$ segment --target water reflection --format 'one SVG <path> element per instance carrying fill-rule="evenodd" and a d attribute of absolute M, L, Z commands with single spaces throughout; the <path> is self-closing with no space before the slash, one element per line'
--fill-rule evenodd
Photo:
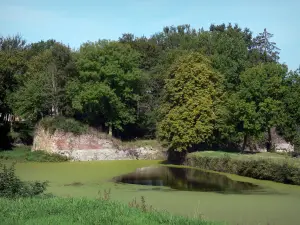
<path fill-rule="evenodd" d="M 134 173 L 127 174 L 114 178 L 114 182 L 122 183 L 143 185 L 154 186 L 162 186 L 171 188 L 176 190 L 197 191 L 208 192 L 231 193 L 251 193 L 263 190 L 259 186 L 246 182 L 235 181 L 227 177 L 227 176 L 215 173 L 207 172 L 195 169 L 185 168 L 178 168 L 172 167 L 162 166 L 160 167 L 148 167 L 137 169 Z"/>

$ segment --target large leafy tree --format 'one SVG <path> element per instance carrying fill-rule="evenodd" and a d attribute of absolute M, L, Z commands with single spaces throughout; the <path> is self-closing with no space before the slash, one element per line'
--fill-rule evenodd
<path fill-rule="evenodd" d="M 248 52 L 249 38 L 251 38 L 251 32 L 247 29 L 243 30 L 239 27 L 237 25 L 233 26 L 230 23 L 227 27 L 223 24 L 218 26 L 212 26 L 210 31 L 211 39 L 211 56 L 214 68 L 215 68 L 224 75 L 224 81 L 225 87 L 227 91 L 236 91 L 240 81 L 240 74 L 244 71 L 247 66 L 247 56 Z"/>
<path fill-rule="evenodd" d="M 241 74 L 241 80 L 240 89 L 236 94 L 235 101 L 231 104 L 237 105 L 233 109 L 233 115 L 236 115 L 237 124 L 240 125 L 241 129 L 244 134 L 244 148 L 248 137 L 253 136 L 257 137 L 264 132 L 268 132 L 267 145 L 268 150 L 272 149 L 271 128 L 278 126 L 285 122 L 285 108 L 283 102 L 283 97 L 285 89 L 284 84 L 284 80 L 287 72 L 285 67 L 279 64 L 273 63 L 268 63 L 266 64 L 260 64 L 255 67 L 247 69 L 246 71 Z"/>
<path fill-rule="evenodd" d="M 159 63 L 159 57 L 162 52 L 162 51 L 161 47 L 156 44 L 156 42 L 143 36 L 144 37 L 136 37 L 132 34 L 128 33 L 124 34 L 123 34 L 121 38 L 119 38 L 119 42 L 128 44 L 140 54 L 140 59 L 139 68 L 145 71 L 149 71 L 150 70 L 156 65 Z"/>
<path fill-rule="evenodd" d="M 54 43 L 45 50 L 43 49 L 36 51 L 37 55 L 31 57 L 27 65 L 27 72 L 21 76 L 17 77 L 19 87 L 17 91 L 11 94 L 10 100 L 10 104 L 13 108 L 16 115 L 28 120 L 36 121 L 44 116 L 51 115 L 51 116 L 66 115 L 70 113 L 70 106 L 69 101 L 66 97 L 65 88 L 68 81 L 76 72 L 74 64 L 72 60 L 71 52 L 69 48 L 59 43 Z"/>
<path fill-rule="evenodd" d="M 12 126 L 11 125 L 14 118 L 12 110 L 9 103 L 9 99 L 10 93 L 17 89 L 17 85 L 16 76 L 22 75 L 26 69 L 26 48 L 27 48 L 25 40 L 19 35 L 14 35 L 16 36 L 0 37 L 0 149 L 2 148 L 6 149 L 10 147 L 10 138 L 8 134 L 11 130 Z"/>
<path fill-rule="evenodd" d="M 279 130 L 287 140 L 292 142 L 295 146 L 298 151 L 300 150 L 300 105 L 299 101 L 300 97 L 300 69 L 299 69 L 295 71 L 290 71 L 284 82 L 285 82 L 285 89 L 283 101 L 284 102 L 284 106 L 286 110 L 286 116 L 287 118 L 284 124 L 279 125 Z"/>
<path fill-rule="evenodd" d="M 172 65 L 166 82 L 164 99 L 161 107 L 162 119 L 158 126 L 158 136 L 160 139 L 168 144 L 169 149 L 177 151 L 183 151 L 194 145 L 204 142 L 212 135 L 214 127 L 214 122 L 216 118 L 215 111 L 215 102 L 219 95 L 219 88 L 221 77 L 218 72 L 214 71 L 209 60 L 199 53 L 190 53 L 181 57 Z"/>
<path fill-rule="evenodd" d="M 132 49 L 130 45 L 103 40 L 93 43 L 89 42 L 82 45 L 77 55 L 77 65 L 79 72 L 79 76 L 69 86 L 69 93 L 73 100 L 73 106 L 84 119 L 88 122 L 98 126 L 102 125 L 110 128 L 110 134 L 112 130 L 122 130 L 125 124 L 134 123 L 137 117 L 137 109 L 139 98 L 140 88 L 139 84 L 141 73 L 139 66 L 140 56 L 138 52 Z"/>
<path fill-rule="evenodd" d="M 26 69 L 26 44 L 25 40 L 23 40 L 21 36 L 17 35 L 10 37 L 0 37 L 0 122 L 7 114 L 11 114 L 12 112 L 7 99 L 10 92 L 14 91 L 17 87 L 16 76 L 23 74 Z"/>

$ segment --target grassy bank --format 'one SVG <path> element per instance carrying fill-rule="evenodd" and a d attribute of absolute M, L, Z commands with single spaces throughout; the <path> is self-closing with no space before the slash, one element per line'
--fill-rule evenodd
<path fill-rule="evenodd" d="M 267 153 L 263 153 L 255 155 L 231 154 L 211 152 L 197 152 L 189 154 L 186 159 L 185 164 L 189 166 L 201 168 L 202 169 L 228 173 L 264 180 L 269 180 L 282 183 L 300 185 L 300 159 L 294 159 L 277 154 Z"/>
<path fill-rule="evenodd" d="M 174 216 L 167 213 L 151 212 L 144 212 L 140 209 L 127 206 L 127 205 L 115 202 L 102 200 L 92 200 L 76 198 L 48 198 L 44 199 L 38 198 L 24 198 L 22 199 L 14 200 L 0 199 L 0 216 L 1 224 L 13 224 L 32 225 L 36 224 L 40 225 L 45 224 L 81 224 L 118 224 L 153 225 L 158 224 L 199 225 L 216 225 L 221 223 L 208 222 L 179 216 Z"/>
<path fill-rule="evenodd" d="M 31 147 L 27 146 L 19 146 L 21 147 L 16 147 L 11 150 L 0 151 L 0 162 L 3 161 L 27 162 L 59 162 L 68 161 L 68 158 L 57 154 L 50 154 L 46 152 L 42 151 L 37 151 L 31 152 Z"/>

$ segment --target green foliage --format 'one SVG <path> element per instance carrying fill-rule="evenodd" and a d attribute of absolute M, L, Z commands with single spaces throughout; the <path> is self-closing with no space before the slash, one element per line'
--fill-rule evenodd
<path fill-rule="evenodd" d="M 70 132 L 78 135 L 86 133 L 88 131 L 88 127 L 87 125 L 75 120 L 75 119 L 70 118 L 66 118 L 61 116 L 59 117 L 46 117 L 39 121 L 39 126 L 43 127 L 46 130 L 53 134 L 56 130 L 66 132 Z"/>
<path fill-rule="evenodd" d="M 136 116 L 137 103 L 139 99 L 139 88 L 138 84 L 140 78 L 141 72 L 138 68 L 140 55 L 128 45 L 115 42 L 111 42 L 103 40 L 93 43 L 86 43 L 82 45 L 77 55 L 77 64 L 79 72 L 78 78 L 69 84 L 69 95 L 72 100 L 73 107 L 83 115 L 87 115 L 86 119 L 88 123 L 93 123 L 97 125 L 110 126 L 117 130 L 122 130 L 124 125 L 135 122 Z"/>
<path fill-rule="evenodd" d="M 15 74 L 23 74 L 26 67 L 26 43 L 21 36 L 17 35 L 16 36 L 0 37 L 0 122 L 4 120 L 4 116 L 11 112 L 11 108 L 9 106 L 9 102 L 7 99 L 10 92 L 16 89 L 17 85 Z"/>
<path fill-rule="evenodd" d="M 201 153 L 192 153 L 187 156 L 185 164 L 190 166 L 197 167 L 208 170 L 214 170 L 214 171 L 230 173 L 262 180 L 269 180 L 282 183 L 300 185 L 300 161 L 295 159 L 279 158 L 269 158 L 261 157 L 263 158 L 246 157 L 240 158 L 232 157 L 228 155 L 219 157 L 206 156 L 202 156 Z"/>
<path fill-rule="evenodd" d="M 240 81 L 240 75 L 245 69 L 247 65 L 248 43 L 247 39 L 251 39 L 251 35 L 246 28 L 243 32 L 241 28 L 236 25 L 234 27 L 230 24 L 226 27 L 224 23 L 218 30 L 215 26 L 210 28 L 211 50 L 213 66 L 220 72 L 225 76 L 224 85 L 228 91 L 235 91 Z"/>
<path fill-rule="evenodd" d="M 252 49 L 251 53 L 257 54 L 258 52 L 259 54 L 258 62 L 277 62 L 279 59 L 279 50 L 281 50 L 277 47 L 275 42 L 271 42 L 271 40 L 270 40 L 273 36 L 273 34 L 269 33 L 266 28 L 265 28 L 263 32 L 258 34 L 257 37 L 254 38 L 252 42 L 251 51 Z"/>
<path fill-rule="evenodd" d="M 165 91 L 166 91 L 161 109 L 162 113 L 162 118 L 158 128 L 158 137 L 169 144 L 169 148 L 174 150 L 181 151 L 185 150 L 193 145 L 205 142 L 212 134 L 214 127 L 215 116 L 214 111 L 214 105 L 220 94 L 219 92 L 221 76 L 211 68 L 209 60 L 200 54 L 195 53 L 184 56 L 174 63 L 170 70 L 168 79 L 166 80 Z"/>
<path fill-rule="evenodd" d="M 288 76 L 285 80 L 285 85 L 284 96 L 283 100 L 286 113 L 286 119 L 284 122 L 284 124 L 280 124 L 279 129 L 278 129 L 283 136 L 289 141 L 290 141 L 294 144 L 296 152 L 300 152 L 300 125 L 299 127 L 300 121 L 300 105 L 298 100 L 300 97 L 300 70 L 298 69 L 299 70 L 289 72 Z"/>
<path fill-rule="evenodd" d="M 19 162 L 62 162 L 70 160 L 66 157 L 58 154 L 51 154 L 44 151 L 31 151 L 30 147 L 22 146 L 24 147 L 16 147 L 11 150 L 1 151 L 0 152 L 0 160 Z"/>
<path fill-rule="evenodd" d="M 227 124 L 231 124 L 235 126 L 235 133 L 238 133 L 244 137 L 244 149 L 249 137 L 259 138 L 266 132 L 270 133 L 271 128 L 284 124 L 286 117 L 286 113 L 283 101 L 283 97 L 285 90 L 284 81 L 286 74 L 286 69 L 284 66 L 273 63 L 266 64 L 260 64 L 254 67 L 248 69 L 240 75 L 240 81 L 239 90 L 229 96 L 227 108 L 230 112 L 227 122 Z M 272 145 L 269 134 L 268 143 L 268 150 L 271 150 Z"/>
<path fill-rule="evenodd" d="M 187 218 L 180 216 L 175 216 L 168 213 L 149 212 L 145 212 L 139 209 L 129 207 L 120 203 L 111 201 L 104 201 L 75 198 L 48 198 L 44 199 L 34 198 L 25 198 L 14 201 L 12 200 L 0 199 L 0 218 L 3 224 L 31 224 L 35 223 L 40 225 L 52 223 L 57 224 L 114 224 L 119 225 L 128 224 L 139 225 L 174 224 L 183 225 L 187 224 L 192 225 L 207 225 L 222 224 L 220 223 L 212 222 L 196 219 Z"/>
<path fill-rule="evenodd" d="M 14 165 L 13 164 L 10 168 L 5 165 L 0 164 L 0 197 L 11 198 L 27 197 L 31 197 L 36 196 L 41 194 L 45 191 L 47 186 L 47 182 L 26 182 L 22 181 L 16 176 L 15 171 Z"/>
<path fill-rule="evenodd" d="M 16 92 L 10 94 L 9 99 L 11 108 L 14 109 L 15 114 L 25 119 L 36 122 L 37 121 L 44 116 L 51 115 L 66 115 L 70 114 L 70 102 L 67 98 L 65 88 L 68 81 L 76 73 L 69 48 L 59 43 L 53 43 L 53 47 L 39 51 L 31 50 L 37 54 L 31 57 L 27 64 L 27 70 L 25 74 L 15 76 L 19 86 Z"/>
<path fill-rule="evenodd" d="M 19 35 L 0 38 L 0 122 L 8 122 L 8 118 L 25 119 L 30 125 L 47 116 L 60 116 L 71 117 L 126 140 L 136 138 L 161 138 L 171 150 L 184 150 L 200 143 L 210 146 L 215 145 L 225 147 L 234 146 L 238 149 L 243 141 L 243 149 L 251 143 L 265 142 L 269 150 L 273 149 L 270 129 L 275 128 L 299 149 L 300 144 L 298 102 L 298 83 L 299 72 L 288 73 L 287 66 L 279 64 L 279 49 L 272 40 L 273 35 L 266 30 L 254 37 L 250 29 L 228 24 L 211 25 L 208 30 L 193 28 L 187 24 L 176 26 L 165 26 L 162 31 L 148 37 L 135 37 L 134 34 L 126 33 L 117 41 L 102 40 L 83 43 L 78 50 L 72 50 L 67 46 L 54 40 L 42 41 L 26 45 L 26 43 Z M 24 133 L 13 130 L 8 137 L 12 140 L 24 139 Z M 174 93 L 170 101 L 166 98 Z"/>

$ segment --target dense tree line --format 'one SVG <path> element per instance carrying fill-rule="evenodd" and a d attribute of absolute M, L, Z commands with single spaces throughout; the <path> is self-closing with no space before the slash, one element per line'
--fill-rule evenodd
<path fill-rule="evenodd" d="M 258 142 L 265 144 L 268 150 L 272 149 L 271 129 L 274 128 L 289 141 L 293 142 L 296 146 L 300 144 L 299 126 L 300 122 L 300 77 L 299 71 L 289 71 L 287 66 L 279 63 L 279 49 L 272 40 L 272 35 L 266 29 L 255 37 L 248 28 L 243 29 L 236 25 L 213 25 L 207 30 L 202 29 L 196 30 L 187 25 L 165 27 L 162 31 L 148 37 L 137 37 L 129 33 L 122 35 L 118 41 L 100 40 L 82 44 L 79 49 L 73 50 L 68 46 L 54 40 L 43 41 L 27 44 L 19 35 L 0 38 L 0 124 L 2 131 L 8 121 L 13 124 L 16 118 L 32 124 L 47 116 L 60 116 L 71 117 L 122 139 L 139 138 L 157 138 L 170 149 L 178 151 L 198 149 L 202 146 L 225 148 L 244 148 Z"/>

